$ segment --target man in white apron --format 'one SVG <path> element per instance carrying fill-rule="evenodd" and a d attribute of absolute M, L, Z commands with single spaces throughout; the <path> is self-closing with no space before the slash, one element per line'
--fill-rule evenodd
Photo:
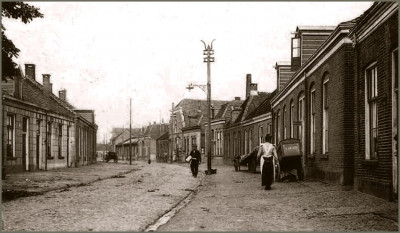
<path fill-rule="evenodd" d="M 271 189 L 271 185 L 275 180 L 275 166 L 278 162 L 278 158 L 275 146 L 271 143 L 271 137 L 268 133 L 265 137 L 266 142 L 261 144 L 259 150 L 258 149 L 257 159 L 260 159 L 261 176 L 262 186 L 265 186 L 265 190 L 269 190 Z"/>

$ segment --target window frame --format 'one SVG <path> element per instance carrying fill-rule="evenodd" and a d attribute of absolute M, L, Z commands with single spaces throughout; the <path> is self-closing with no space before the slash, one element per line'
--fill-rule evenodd
<path fill-rule="evenodd" d="M 7 158 L 15 158 L 15 119 L 16 115 L 7 113 L 7 133 L 6 148 Z"/>
<path fill-rule="evenodd" d="M 313 83 L 310 88 L 310 154 L 313 155 L 316 153 L 316 149 L 315 144 L 316 146 L 315 138 L 316 140 L 315 123 L 315 118 L 316 112 L 315 114 L 316 95 L 316 91 L 315 84 Z"/>
<path fill-rule="evenodd" d="M 365 160 L 377 160 L 378 158 L 379 137 L 378 124 L 378 118 L 379 120 L 378 111 L 378 101 L 379 97 L 378 88 L 378 70 L 377 61 L 368 66 L 365 70 L 364 84 L 365 86 Z M 373 78 L 375 80 L 369 80 Z"/>
<path fill-rule="evenodd" d="M 327 154 L 329 153 L 329 104 L 328 100 L 329 94 L 329 74 L 325 74 L 324 77 L 322 85 L 322 108 L 323 112 L 322 117 L 322 154 L 326 155 Z"/>

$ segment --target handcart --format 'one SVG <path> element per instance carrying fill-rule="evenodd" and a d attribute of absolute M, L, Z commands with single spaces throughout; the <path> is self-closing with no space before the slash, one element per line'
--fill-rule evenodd
<path fill-rule="evenodd" d="M 246 166 L 248 167 L 248 171 L 255 173 L 256 171 L 257 166 L 259 166 L 259 159 L 257 162 L 257 155 L 259 147 L 258 145 L 253 151 L 247 154 L 240 156 L 236 156 L 233 160 L 235 171 L 240 171 L 240 166 Z"/>
<path fill-rule="evenodd" d="M 286 139 L 279 142 L 278 146 L 277 151 L 279 162 L 276 173 L 277 173 L 277 180 L 282 181 L 288 179 L 294 175 L 291 171 L 296 170 L 297 180 L 304 180 L 304 173 L 302 160 L 301 143 L 299 139 Z"/>

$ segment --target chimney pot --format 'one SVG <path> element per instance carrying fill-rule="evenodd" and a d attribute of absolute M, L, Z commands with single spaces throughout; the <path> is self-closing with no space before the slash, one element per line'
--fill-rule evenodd
<path fill-rule="evenodd" d="M 43 86 L 44 90 L 49 92 L 52 93 L 52 83 L 50 83 L 50 76 L 52 75 L 48 74 L 42 74 L 43 78 Z"/>
<path fill-rule="evenodd" d="M 66 90 L 64 89 L 62 90 L 60 90 L 59 93 L 59 98 L 64 101 L 66 101 Z"/>
<path fill-rule="evenodd" d="M 251 88 L 250 90 L 251 86 L 250 88 L 251 84 L 251 74 L 247 74 L 246 77 L 246 94 L 245 98 L 249 97 L 250 96 L 250 92 Z"/>
<path fill-rule="evenodd" d="M 35 64 L 25 64 L 25 76 L 26 76 L 35 80 L 36 79 L 35 72 Z"/>
<path fill-rule="evenodd" d="M 239 97 L 235 97 L 234 101 L 235 100 L 241 100 L 241 98 Z"/>

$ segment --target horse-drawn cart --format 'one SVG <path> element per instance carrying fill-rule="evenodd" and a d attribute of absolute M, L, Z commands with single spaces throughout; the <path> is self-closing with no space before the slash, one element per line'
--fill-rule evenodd
<path fill-rule="evenodd" d="M 279 163 L 277 171 L 277 175 L 278 181 L 284 180 L 284 179 L 295 174 L 290 173 L 294 170 L 296 170 L 298 180 L 304 180 L 304 174 L 302 160 L 301 144 L 299 139 L 287 139 L 280 141 L 277 150 L 278 157 Z"/>
<path fill-rule="evenodd" d="M 260 160 L 257 161 L 257 155 L 259 147 L 258 145 L 253 151 L 247 154 L 240 156 L 236 156 L 233 162 L 235 169 L 235 171 L 240 171 L 240 166 L 246 166 L 248 167 L 248 171 L 254 172 L 255 174 L 257 166 L 259 166 Z"/>

